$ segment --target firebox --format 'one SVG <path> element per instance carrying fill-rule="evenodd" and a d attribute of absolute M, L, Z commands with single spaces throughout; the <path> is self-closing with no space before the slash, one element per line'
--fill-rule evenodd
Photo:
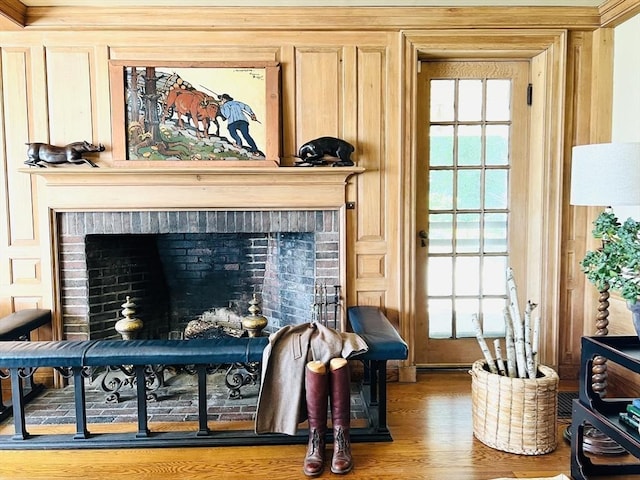
<path fill-rule="evenodd" d="M 136 314 L 145 324 L 141 336 L 148 338 L 166 338 L 168 331 L 183 330 L 187 323 L 211 309 L 227 306 L 245 316 L 251 298 L 255 292 L 261 302 L 262 314 L 270 320 L 267 330 L 272 331 L 285 325 L 303 323 L 314 319 L 318 285 L 325 286 L 325 292 L 334 291 L 340 280 L 340 236 L 338 210 L 204 211 L 173 211 L 58 212 L 56 218 L 58 229 L 59 279 L 64 339 L 93 339 L 120 338 L 113 326 L 121 317 L 122 304 L 129 295 L 136 305 Z"/>

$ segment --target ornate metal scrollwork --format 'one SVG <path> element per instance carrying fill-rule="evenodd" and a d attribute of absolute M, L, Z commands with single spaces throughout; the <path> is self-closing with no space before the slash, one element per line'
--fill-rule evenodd
<path fill-rule="evenodd" d="M 229 398 L 234 399 L 242 399 L 241 387 L 247 385 L 255 385 L 259 381 L 260 371 L 260 362 L 251 362 L 249 363 L 232 363 L 227 370 L 225 377 L 225 384 L 229 391 Z"/>
<path fill-rule="evenodd" d="M 196 365 L 190 364 L 192 365 L 176 366 L 169 366 L 166 368 L 171 368 L 177 373 L 183 371 L 190 375 L 195 376 L 197 373 Z M 209 375 L 213 374 L 221 370 L 224 365 L 212 365 L 214 364 L 206 366 L 206 373 Z"/>
<path fill-rule="evenodd" d="M 10 371 L 7 369 L 0 368 L 0 380 L 5 380 L 10 378 Z"/>
<path fill-rule="evenodd" d="M 107 395 L 104 400 L 108 403 L 118 403 L 120 399 L 119 391 L 124 384 L 130 384 L 131 377 L 121 369 L 108 366 L 100 372 L 96 380 L 100 387 Z M 124 379 L 119 374 L 124 372 Z"/>
<path fill-rule="evenodd" d="M 54 368 L 64 379 L 68 379 L 73 377 L 73 372 L 74 374 L 72 367 L 54 367 Z"/>
<path fill-rule="evenodd" d="M 17 370 L 18 376 L 23 379 L 27 379 L 31 378 L 36 371 L 38 367 L 19 367 Z"/>
<path fill-rule="evenodd" d="M 95 381 L 106 394 L 105 401 L 108 403 L 118 403 L 120 400 L 120 390 L 124 387 L 128 387 L 135 388 L 137 384 L 135 374 L 135 368 L 131 365 L 122 365 L 118 366 L 108 366 L 99 374 Z M 164 385 L 164 371 L 166 367 L 163 365 L 147 365 L 144 367 L 145 381 L 145 385 L 147 393 L 146 398 L 150 401 L 157 401 L 157 395 L 155 391 Z"/>
<path fill-rule="evenodd" d="M 145 384 L 147 395 L 147 400 L 153 401 L 157 401 L 157 394 L 155 393 L 159 388 L 164 386 L 164 373 L 165 365 L 146 365 L 144 370 L 145 374 Z"/>

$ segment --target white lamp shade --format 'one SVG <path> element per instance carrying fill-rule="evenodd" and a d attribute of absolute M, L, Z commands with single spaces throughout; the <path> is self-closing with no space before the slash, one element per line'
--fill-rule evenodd
<path fill-rule="evenodd" d="M 608 206 L 640 205 L 640 143 L 605 143 L 579 146 L 573 147 L 571 175 L 570 205 Z"/>

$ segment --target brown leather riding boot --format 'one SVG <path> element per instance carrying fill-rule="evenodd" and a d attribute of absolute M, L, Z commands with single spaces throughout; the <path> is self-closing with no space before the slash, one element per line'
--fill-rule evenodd
<path fill-rule="evenodd" d="M 326 367 L 320 362 L 310 362 L 305 369 L 305 377 L 306 399 L 309 429 L 309 439 L 307 452 L 304 461 L 303 470 L 305 475 L 310 476 L 318 476 L 323 472 L 325 459 L 325 437 L 327 426 L 328 388 L 328 382 L 329 378 L 326 371 Z"/>
<path fill-rule="evenodd" d="M 331 465 L 331 471 L 336 474 L 344 474 L 350 472 L 353 466 L 350 441 L 350 375 L 347 361 L 343 359 L 332 359 L 330 365 L 331 414 L 333 428 L 334 444 L 333 455 Z"/>

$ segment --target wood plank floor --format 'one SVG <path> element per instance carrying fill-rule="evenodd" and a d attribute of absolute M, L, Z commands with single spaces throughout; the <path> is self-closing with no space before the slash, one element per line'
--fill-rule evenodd
<path fill-rule="evenodd" d="M 436 371 L 421 373 L 416 384 L 389 383 L 389 425 L 395 441 L 386 443 L 354 444 L 352 448 L 355 462 L 354 470 L 344 478 L 369 480 L 374 479 L 487 480 L 499 477 L 530 478 L 570 474 L 570 448 L 561 437 L 557 450 L 547 455 L 523 456 L 505 453 L 487 447 L 473 437 L 471 421 L 470 377 L 467 372 Z M 0 479 L 35 480 L 79 479 L 88 480 L 155 480 L 266 479 L 273 480 L 306 478 L 300 469 L 306 447 L 297 446 L 260 446 L 252 447 L 127 449 L 109 450 L 0 451 Z M 337 478 L 328 468 L 320 478 Z M 104 425 L 104 430 L 128 428 L 126 426 Z M 565 419 L 558 425 L 561 433 L 569 422 Z"/>

